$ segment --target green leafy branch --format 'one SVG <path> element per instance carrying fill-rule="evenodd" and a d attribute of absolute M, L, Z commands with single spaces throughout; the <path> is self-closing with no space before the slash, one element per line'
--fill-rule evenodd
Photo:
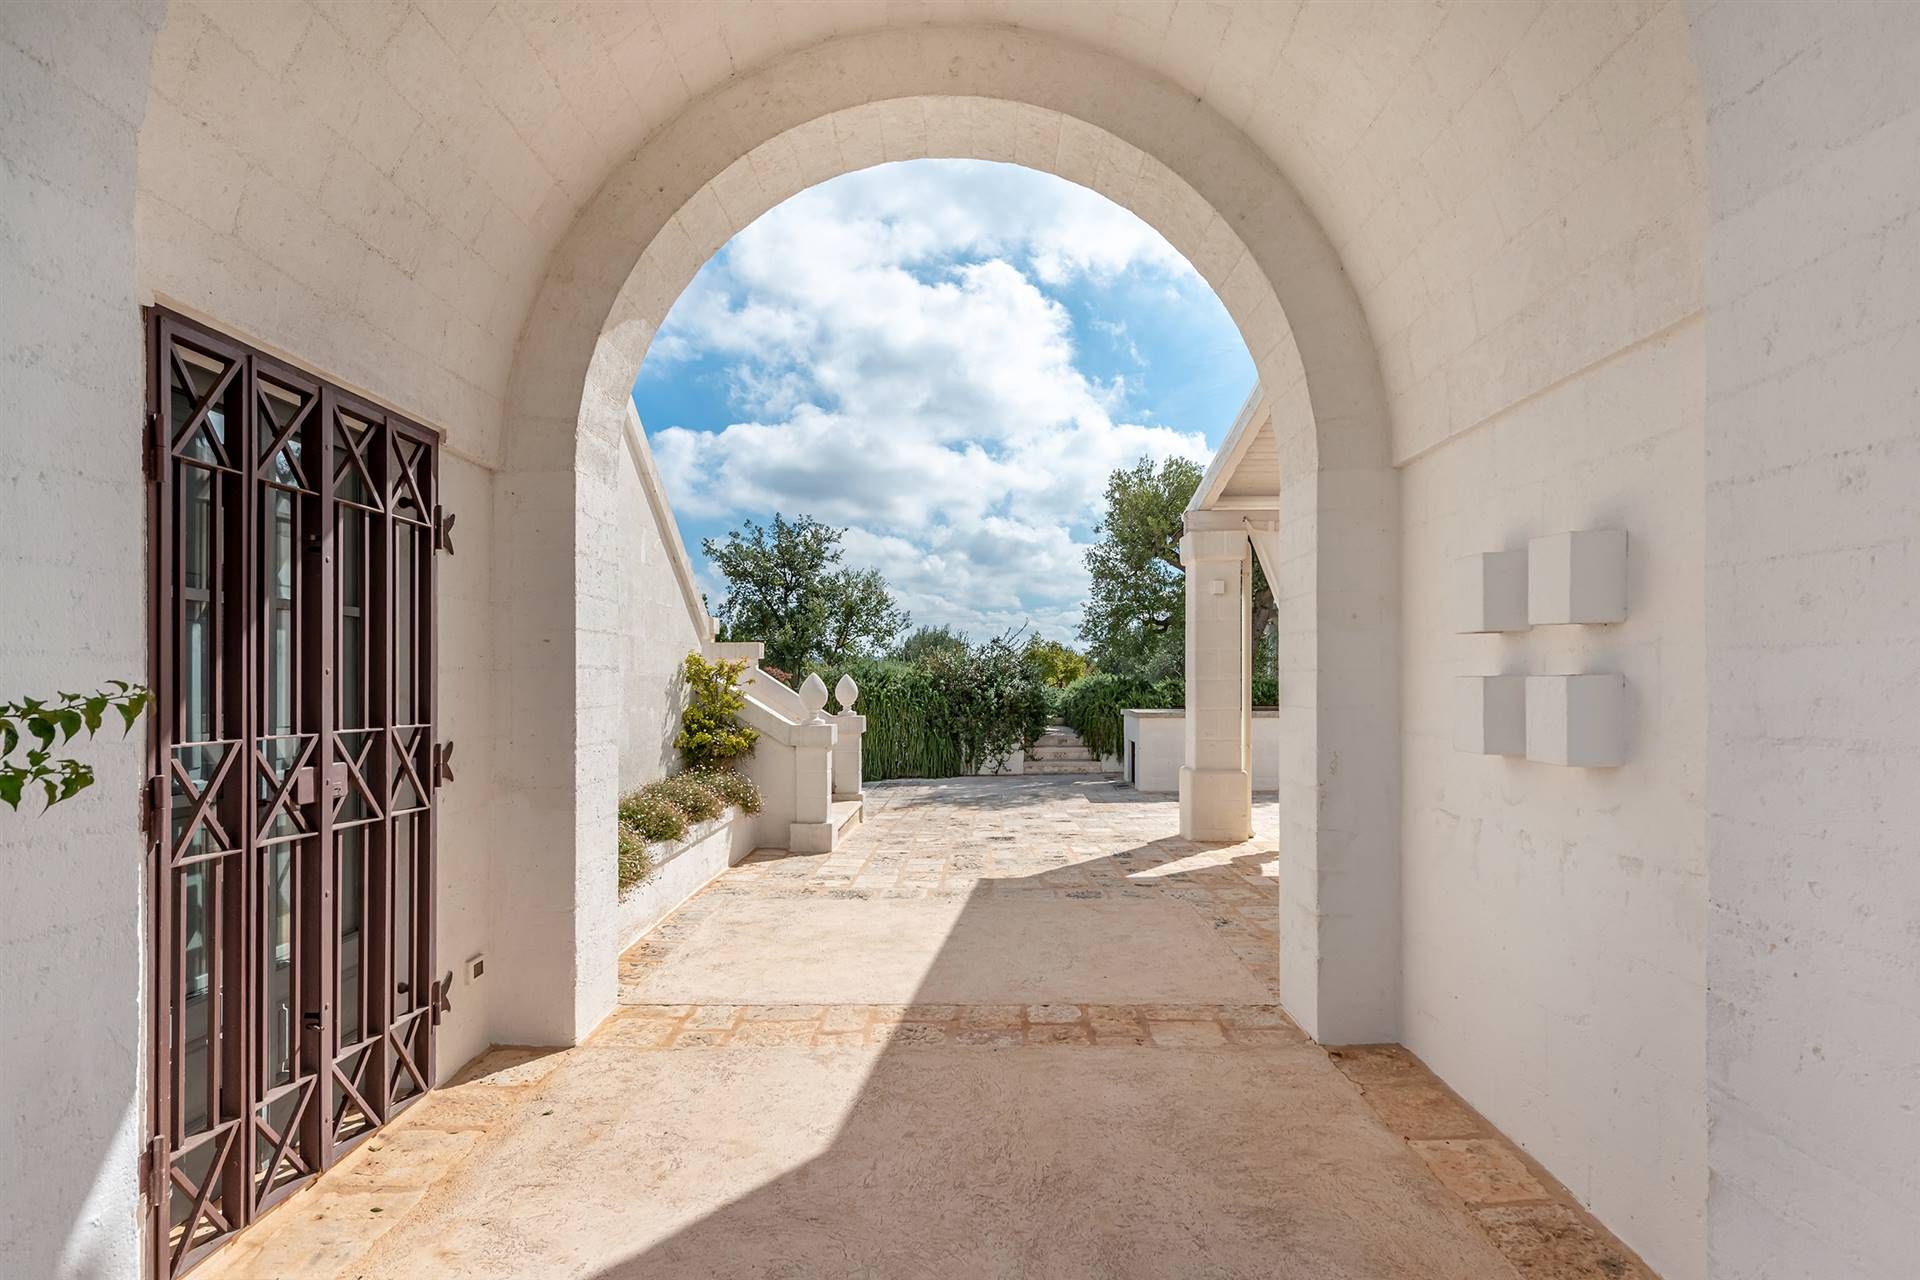
<path fill-rule="evenodd" d="M 59 692 L 53 702 L 30 698 L 15 702 L 0 702 L 0 800 L 17 810 L 27 788 L 36 784 L 43 788 L 48 808 L 79 793 L 95 781 L 93 767 L 72 758 L 55 758 L 55 749 L 68 743 L 84 731 L 89 738 L 98 732 L 111 709 L 123 720 L 123 734 L 130 733 L 152 700 L 151 691 L 143 686 L 112 679 L 107 687 L 87 695 Z M 17 760 L 14 753 L 27 741 L 32 743 Z"/>

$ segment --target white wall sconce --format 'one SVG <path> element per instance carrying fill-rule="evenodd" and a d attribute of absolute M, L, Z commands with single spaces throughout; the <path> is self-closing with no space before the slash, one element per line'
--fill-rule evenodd
<path fill-rule="evenodd" d="M 1625 678 L 1616 672 L 1555 676 L 1529 676 L 1525 678 L 1525 756 L 1533 762 L 1581 767 L 1613 767 L 1625 763 Z"/>
<path fill-rule="evenodd" d="M 1457 563 L 1460 616 L 1456 630 L 1463 634 L 1525 631 L 1529 626 L 1529 574 L 1527 549 L 1478 553 L 1461 558 Z"/>
<path fill-rule="evenodd" d="M 1519 675 L 1456 676 L 1454 746 L 1456 751 L 1471 754 L 1518 756 L 1526 754 L 1527 742 L 1526 693 L 1527 677 Z"/>
<path fill-rule="evenodd" d="M 1531 539 L 1527 551 L 1527 619 L 1532 625 L 1577 624 L 1604 624 L 1622 621 L 1627 617 L 1627 534 L 1621 530 L 1585 530 Z"/>

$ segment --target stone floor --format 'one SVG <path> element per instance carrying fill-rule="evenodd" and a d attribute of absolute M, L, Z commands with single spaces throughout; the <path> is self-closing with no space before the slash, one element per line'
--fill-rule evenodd
<path fill-rule="evenodd" d="M 1161 1277 L 1557 1279 L 1648 1275 L 1556 1185 L 1401 1049 L 1320 1049 L 1277 1006 L 1273 806 L 1247 845 L 1197 845 L 1174 838 L 1176 807 L 1101 780 L 1005 778 L 874 786 L 864 826 L 833 855 L 757 855 L 711 885 L 623 957 L 621 1008 L 574 1051 L 494 1050 L 200 1269 L 206 1277 Z"/>

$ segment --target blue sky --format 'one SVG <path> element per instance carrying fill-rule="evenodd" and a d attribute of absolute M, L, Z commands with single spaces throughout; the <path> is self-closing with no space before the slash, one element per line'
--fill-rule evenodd
<path fill-rule="evenodd" d="M 699 578 L 716 606 L 725 589 L 699 547 L 745 520 L 806 513 L 847 529 L 845 564 L 881 569 L 915 624 L 946 624 L 979 638 L 1020 625 L 1071 642 L 1087 591 L 1083 563 L 1109 472 L 1144 456 L 1209 458 L 1254 381 L 1253 363 L 1223 306 L 1185 260 L 1145 223 L 1093 192 L 1031 169 L 976 161 L 920 160 L 861 170 L 804 191 L 762 216 L 708 262 L 669 314 L 638 376 L 633 395 Z"/>

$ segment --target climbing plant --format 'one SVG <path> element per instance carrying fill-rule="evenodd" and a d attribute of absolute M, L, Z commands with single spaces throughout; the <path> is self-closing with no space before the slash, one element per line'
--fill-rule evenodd
<path fill-rule="evenodd" d="M 48 808 L 79 793 L 93 783 L 95 776 L 91 765 L 54 753 L 84 731 L 89 738 L 96 734 L 111 710 L 123 720 L 124 732 L 130 732 L 152 699 L 147 688 L 114 679 L 108 687 L 86 695 L 60 693 L 51 701 L 29 698 L 16 702 L 0 702 L 0 799 L 16 810 L 29 787 L 41 787 Z"/>

